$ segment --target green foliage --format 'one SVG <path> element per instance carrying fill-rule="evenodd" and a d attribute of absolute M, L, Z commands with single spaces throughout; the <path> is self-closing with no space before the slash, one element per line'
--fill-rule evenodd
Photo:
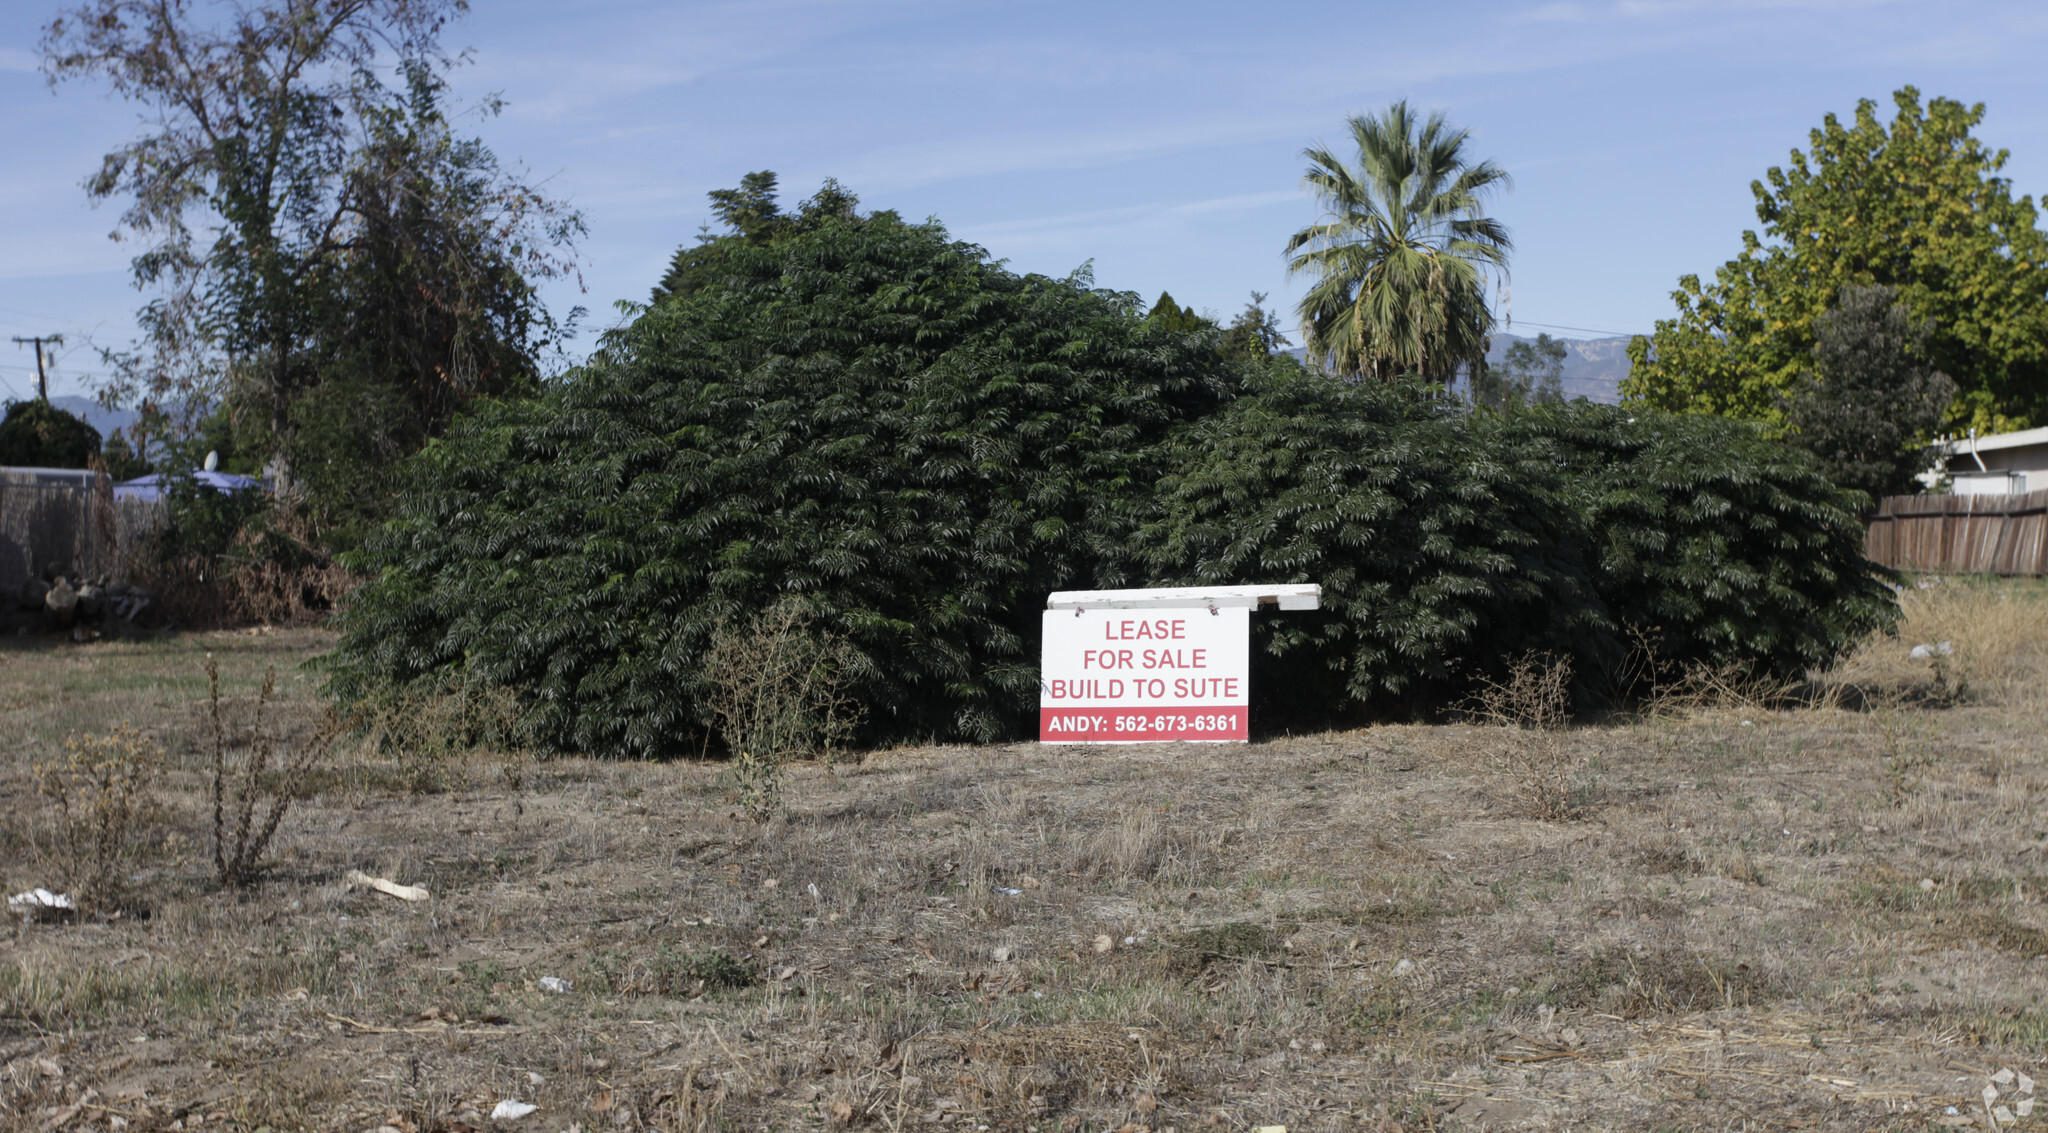
<path fill-rule="evenodd" d="M 1508 418 L 1457 414 L 1416 386 L 1375 387 L 1278 367 L 1243 397 L 1176 432 L 1167 461 L 1172 467 L 1119 542 L 1132 550 L 1105 566 L 1104 586 L 1316 581 L 1324 587 L 1323 611 L 1256 619 L 1253 688 L 1261 720 L 1303 723 L 1358 705 L 1410 709 L 1456 696 L 1479 680 L 1501 680 L 1512 658 L 1534 651 L 1568 656 L 1588 687 L 1600 687 L 1622 662 L 1629 627 L 1660 630 L 1664 663 L 1708 662 L 1790 677 L 1831 661 L 1893 616 L 1892 594 L 1861 552 L 1862 529 L 1851 499 L 1818 474 L 1813 461 L 1729 420 L 1620 411 L 1584 402 L 1540 406 Z"/>
<path fill-rule="evenodd" d="M 285 453 L 315 525 L 347 544 L 389 508 L 389 467 L 442 432 L 460 407 L 479 397 L 525 396 L 537 391 L 539 358 L 570 334 L 540 307 L 534 281 L 564 269 L 540 250 L 566 244 L 580 229 L 580 221 L 507 179 L 488 147 L 452 132 L 441 104 L 446 84 L 437 72 L 416 59 L 404 66 L 405 94 L 363 108 L 365 139 L 355 151 L 345 184 L 351 207 L 348 251 L 328 264 L 307 298 L 312 306 L 307 348 L 312 369 L 288 408 Z"/>
<path fill-rule="evenodd" d="M 1168 292 L 1162 291 L 1158 299 L 1145 317 L 1148 323 L 1162 329 L 1178 333 L 1197 333 L 1215 330 L 1215 324 L 1197 313 L 1193 309 L 1179 306 Z"/>
<path fill-rule="evenodd" d="M 715 214 L 729 231 L 720 234 L 704 228 L 694 246 L 684 246 L 675 253 L 661 281 L 653 289 L 652 300 L 658 302 L 667 296 L 689 293 L 706 284 L 724 278 L 728 253 L 736 247 L 757 246 L 785 236 L 811 231 L 828 222 L 856 217 L 859 198 L 829 177 L 815 196 L 800 203 L 795 213 L 784 213 L 777 202 L 778 178 L 772 170 L 747 173 L 737 189 L 716 190 L 708 194 Z"/>
<path fill-rule="evenodd" d="M 1932 328 L 1930 322 L 1913 320 L 1891 287 L 1848 287 L 1842 289 L 1837 307 L 1816 320 L 1814 356 L 1818 373 L 1808 373 L 1787 397 L 1784 410 L 1790 442 L 1815 454 L 1825 473 L 1835 484 L 1862 492 L 1873 499 L 1915 491 L 1917 476 L 1933 464 L 1926 446 L 1956 396 L 1955 382 L 1926 364 L 1923 351 Z"/>
<path fill-rule="evenodd" d="M 793 593 L 807 598 L 819 629 L 846 640 L 854 694 L 869 707 L 868 740 L 1013 735 L 1036 707 L 1036 610 L 1048 591 L 1092 581 L 1085 527 L 1097 502 L 1142 489 L 1157 473 L 1151 453 L 1172 423 L 1208 411 L 1234 380 L 1209 343 L 1147 325 L 1133 296 L 1092 291 L 1076 281 L 1014 276 L 935 224 L 909 225 L 890 213 L 851 217 L 804 213 L 766 242 L 728 239 L 699 275 L 605 338 L 597 355 L 532 402 L 490 402 L 409 463 L 401 513 L 349 561 L 374 577 L 340 619 L 344 637 L 331 663 L 337 693 L 356 697 L 380 685 L 468 679 L 528 689 L 528 730 L 549 747 L 618 755 L 667 755 L 698 750 L 692 735 L 706 723 L 703 658 L 716 630 Z"/>
<path fill-rule="evenodd" d="M 1420 120 L 1402 100 L 1378 116 L 1354 116 L 1347 121 L 1358 154 L 1355 167 L 1321 146 L 1303 151 L 1311 164 L 1304 178 L 1331 218 L 1294 233 L 1286 246 L 1291 272 L 1310 274 L 1313 283 L 1299 304 L 1311 357 L 1338 373 L 1390 379 L 1409 373 L 1448 382 L 1462 366 L 1481 367 L 1494 319 L 1484 297 L 1488 274 L 1505 274 L 1512 244 L 1503 225 L 1484 214 L 1484 198 L 1511 181 L 1492 161 L 1469 162 L 1464 151 L 1470 132 L 1452 127 L 1440 111 Z"/>
<path fill-rule="evenodd" d="M 1982 121 L 1984 108 L 1937 97 L 1922 108 L 1919 91 L 1909 85 L 1892 96 L 1898 112 L 1888 126 L 1878 121 L 1875 102 L 1861 101 L 1850 126 L 1830 114 L 1810 136 L 1810 152 L 1792 151 L 1788 168 L 1774 167 L 1752 187 L 1764 236 L 1744 231 L 1742 251 L 1707 283 L 1688 274 L 1673 294 L 1679 313 L 1631 343 L 1632 372 L 1622 388 L 1628 402 L 1675 411 L 1713 413 L 1779 423 L 1784 397 L 1811 366 L 1816 324 L 1844 286 L 1891 285 L 1914 319 L 1934 321 L 1926 349 L 1928 361 L 1961 387 L 1950 422 L 1996 432 L 2048 420 L 2048 238 L 2036 226 L 2036 206 L 2000 176 L 2008 154 L 1989 151 L 1970 131 Z"/>
<path fill-rule="evenodd" d="M 132 264 L 137 285 L 156 292 L 139 317 L 146 341 L 135 352 L 114 354 L 113 397 L 138 400 L 159 424 L 169 404 L 204 414 L 226 406 L 250 432 L 240 450 L 276 469 L 287 496 L 301 498 L 314 525 L 344 529 L 377 519 L 387 498 L 378 469 L 438 433 L 469 399 L 531 390 L 541 355 L 565 334 L 537 304 L 533 281 L 573 270 L 560 251 L 582 230 L 577 215 L 506 175 L 480 142 L 456 136 L 441 106 L 450 59 L 437 46 L 442 25 L 467 7 L 463 0 L 273 0 L 219 10 L 140 0 L 78 0 L 50 25 L 42 42 L 45 68 L 54 79 L 100 78 L 119 96 L 152 108 L 150 132 L 108 154 L 86 188 L 95 199 L 128 198 L 120 229 L 145 242 Z"/>
<path fill-rule="evenodd" d="M 101 435 L 82 420 L 41 398 L 8 403 L 4 420 L 0 420 L 0 466 L 64 468 L 86 468 L 89 459 L 101 451 Z"/>
<path fill-rule="evenodd" d="M 1557 404 L 1563 402 L 1562 371 L 1569 350 L 1564 342 L 1552 338 L 1546 333 L 1540 333 L 1534 341 L 1514 341 L 1503 353 L 1502 363 L 1499 367 L 1482 366 L 1475 369 L 1470 380 L 1470 393 L 1475 404 L 1506 413 L 1531 404 Z"/>
<path fill-rule="evenodd" d="M 1555 478 L 1544 465 L 1491 453 L 1468 419 L 1420 385 L 1351 382 L 1292 365 L 1273 367 L 1245 396 L 1175 434 L 1158 490 L 1140 503 L 1117 543 L 1128 550 L 1105 567 L 1104 585 L 1186 585 L 1312 581 L 1324 587 L 1321 612 L 1256 618 L 1254 689 L 1261 718 L 1312 719 L 1350 705 L 1441 697 L 1471 675 L 1528 648 L 1584 650 L 1596 664 L 1611 660 L 1613 628 L 1589 586 L 1570 520 L 1554 503 Z"/>
<path fill-rule="evenodd" d="M 1811 456 L 1773 441 L 1750 423 L 1698 415 L 1673 415 L 1577 402 L 1509 417 L 1489 425 L 1502 449 L 1522 454 L 1523 468 L 1555 468 L 1553 505 L 1579 523 L 1594 587 L 1612 624 L 1658 633 L 1661 664 L 1732 666 L 1789 679 L 1839 658 L 1873 629 L 1889 629 L 1898 615 L 1887 572 L 1866 560 L 1856 497 L 1830 483 Z"/>
<path fill-rule="evenodd" d="M 109 476 L 117 483 L 146 475 L 154 470 L 154 465 L 144 456 L 140 454 L 122 429 L 116 429 L 107 439 L 101 454 Z"/>
<path fill-rule="evenodd" d="M 1323 611 L 1257 618 L 1253 690 L 1268 726 L 1292 726 L 1360 710 L 1413 711 L 1459 697 L 1531 651 L 1563 656 L 1590 686 L 1622 663 L 1627 629 L 1659 627 L 1671 663 L 1702 659 L 1788 674 L 1830 659 L 1888 617 L 1890 594 L 1862 557 L 1856 515 L 1811 460 L 1739 423 L 1586 405 L 1537 405 L 1515 415 L 1469 414 L 1428 381 L 1354 382 L 1270 353 L 1229 361 L 1213 328 L 1170 329 L 1181 310 L 1065 280 L 1015 276 L 934 224 L 910 225 L 893 215 L 792 214 L 757 241 L 741 226 L 782 214 L 751 208 L 668 293 L 604 339 L 598 355 L 533 401 L 489 401 L 403 466 L 403 509 L 347 561 L 373 577 L 342 617 L 330 689 L 348 700 L 455 684 L 517 691 L 521 733 L 554 750 L 651 757 L 699 751 L 714 728 L 739 748 L 801 749 L 820 714 L 800 686 L 821 673 L 869 712 L 858 741 L 989 740 L 1022 732 L 1036 703 L 1039 612 L 1050 590 L 1315 580 L 1326 589 Z M 768 700 L 755 673 L 785 672 Z"/>
<path fill-rule="evenodd" d="M 1259 362 L 1291 343 L 1283 331 L 1278 314 L 1264 309 L 1263 305 L 1269 296 L 1253 290 L 1249 304 L 1224 330 L 1219 348 L 1226 358 L 1239 363 Z"/>

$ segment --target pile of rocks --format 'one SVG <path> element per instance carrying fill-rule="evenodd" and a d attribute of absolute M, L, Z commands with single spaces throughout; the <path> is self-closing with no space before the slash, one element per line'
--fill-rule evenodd
<path fill-rule="evenodd" d="M 69 572 L 52 563 L 40 577 L 25 581 L 18 592 L 19 608 L 25 613 L 39 613 L 50 628 L 70 630 L 75 640 L 88 640 L 121 624 L 132 623 L 156 598 L 150 590 L 118 579 L 90 578 Z"/>

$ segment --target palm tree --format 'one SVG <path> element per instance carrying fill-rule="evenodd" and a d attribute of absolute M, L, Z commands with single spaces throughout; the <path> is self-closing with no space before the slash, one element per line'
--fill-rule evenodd
<path fill-rule="evenodd" d="M 1388 379 L 1411 373 L 1448 382 L 1461 364 L 1481 366 L 1494 320 L 1484 295 L 1490 273 L 1505 277 L 1511 242 L 1504 226 L 1484 214 L 1482 198 L 1512 181 L 1492 160 L 1469 164 L 1463 152 L 1470 132 L 1450 126 L 1440 111 L 1420 121 L 1403 100 L 1376 116 L 1352 116 L 1348 121 L 1359 155 L 1352 168 L 1322 146 L 1303 151 L 1311 164 L 1303 178 L 1327 210 L 1325 219 L 1296 233 L 1287 243 L 1290 273 L 1310 273 L 1315 281 L 1298 306 L 1311 356 L 1339 373 Z"/>

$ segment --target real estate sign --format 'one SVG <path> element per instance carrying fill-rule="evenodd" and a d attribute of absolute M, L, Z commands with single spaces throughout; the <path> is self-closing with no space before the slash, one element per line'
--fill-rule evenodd
<path fill-rule="evenodd" d="M 1041 673 L 1041 739 L 1047 742 L 1145 742 L 1171 740 L 1247 740 L 1249 608 L 1233 608 L 1085 609 L 1045 611 Z"/>
<path fill-rule="evenodd" d="M 1049 743 L 1126 743 L 1172 741 L 1242 742 L 1249 738 L 1249 618 L 1254 606 L 1276 605 L 1283 610 L 1316 609 L 1321 589 L 1311 583 L 1276 586 L 1069 592 L 1053 594 L 1043 617 L 1040 740 Z"/>

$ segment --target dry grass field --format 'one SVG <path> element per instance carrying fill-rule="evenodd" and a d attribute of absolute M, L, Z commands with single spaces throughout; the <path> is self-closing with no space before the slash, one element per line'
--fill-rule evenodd
<path fill-rule="evenodd" d="M 2048 1126 L 2026 1089 L 2048 1074 L 2048 596 L 2037 583 L 1948 583 L 1908 592 L 1910 624 L 1787 701 L 1698 681 L 1640 715 L 1539 734 L 1471 724 L 1388 727 L 1227 746 L 917 748 L 793 768 L 781 815 L 762 827 L 742 817 L 719 764 L 620 764 L 478 752 L 436 758 L 399 742 L 338 748 L 305 779 L 256 884 L 226 890 L 215 883 L 205 654 L 214 654 L 238 719 L 268 665 L 281 672 L 273 718 L 303 744 L 317 707 L 299 663 L 328 644 L 318 631 L 234 632 L 82 646 L 18 640 L 0 646 L 0 879 L 8 892 L 102 882 L 87 915 L 48 924 L 10 916 L 0 957 L 0 1126 L 7 1129 L 484 1130 L 507 1099 L 538 1107 L 496 1126 L 520 1131 L 985 1128 L 995 1130 L 1914 1129 Z M 70 782 L 68 825 L 51 794 L 68 742 L 128 723 L 141 734 L 96 754 L 164 752 L 127 798 Z M 351 870 L 428 890 L 416 903 L 346 882 Z M 1907 648 L 1949 641 L 1937 668 Z"/>

